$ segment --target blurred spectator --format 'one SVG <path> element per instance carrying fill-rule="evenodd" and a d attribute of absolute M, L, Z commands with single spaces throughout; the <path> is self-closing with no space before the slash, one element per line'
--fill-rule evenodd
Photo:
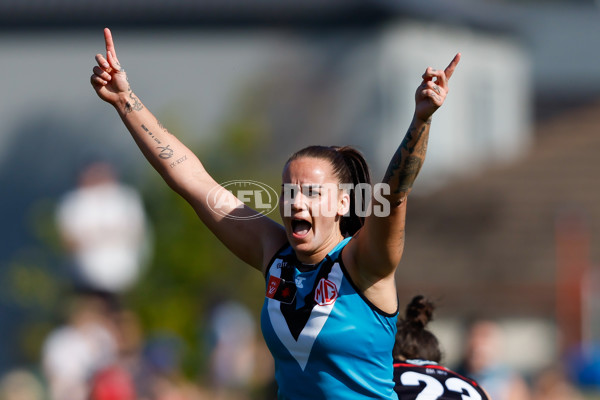
<path fill-rule="evenodd" d="M 584 398 L 578 390 L 569 380 L 567 376 L 561 368 L 557 367 L 551 367 L 540 372 L 534 381 L 533 386 L 533 400 L 584 400 Z"/>
<path fill-rule="evenodd" d="M 501 328 L 496 322 L 488 320 L 478 320 L 471 325 L 468 333 L 464 358 L 457 370 L 461 374 L 477 381 L 484 387 L 493 400 L 531 400 L 531 395 L 527 382 L 516 372 L 501 362 L 500 357 L 502 353 L 503 340 Z"/>
<path fill-rule="evenodd" d="M 45 400 L 44 388 L 41 382 L 35 375 L 28 371 L 18 369 L 9 372 L 0 379 L 0 399 L 5 400 Z"/>
<path fill-rule="evenodd" d="M 210 323 L 211 336 L 213 340 L 210 364 L 211 383 L 220 399 L 242 399 L 247 398 L 254 374 L 256 356 L 255 347 L 256 341 L 255 322 L 251 314 L 245 306 L 236 301 L 229 301 L 218 303 L 211 313 Z"/>
<path fill-rule="evenodd" d="M 589 341 L 571 347 L 566 353 L 565 359 L 569 374 L 572 380 L 576 382 L 578 386 L 587 389 L 596 391 L 600 390 L 600 342 Z"/>
<path fill-rule="evenodd" d="M 117 294 L 129 289 L 138 280 L 147 250 L 147 226 L 145 212 L 141 198 L 135 190 L 119 182 L 113 167 L 107 162 L 98 161 L 89 164 L 80 173 L 77 188 L 68 193 L 60 200 L 56 212 L 57 225 L 63 242 L 73 260 L 73 271 L 76 285 L 80 288 Z"/>
<path fill-rule="evenodd" d="M 204 392 L 199 386 L 194 383 L 189 381 L 184 375 L 181 368 L 181 358 L 183 350 L 183 342 L 181 338 L 176 335 L 167 333 L 156 336 L 147 341 L 143 351 L 144 373 L 140 382 L 141 393 L 142 399 L 157 400 L 183 400 L 214 399 L 214 397 Z"/>
<path fill-rule="evenodd" d="M 91 391 L 89 398 L 91 400 L 135 400 L 137 397 L 134 381 L 130 371 L 118 364 L 114 364 L 99 371 L 95 374 L 90 383 Z"/>
<path fill-rule="evenodd" d="M 164 375 L 160 376 L 155 376 L 151 385 L 152 395 L 148 400 L 214 400 L 214 397 L 180 375 L 175 376 L 173 375 Z"/>
<path fill-rule="evenodd" d="M 143 378 L 144 365 L 141 353 L 143 334 L 137 315 L 132 311 L 125 309 L 113 309 L 110 315 L 114 330 L 114 335 L 116 343 L 117 355 L 112 363 L 97 371 L 93 376 L 90 383 L 91 389 L 90 400 L 131 400 L 141 398 L 138 394 L 146 383 Z"/>
<path fill-rule="evenodd" d="M 42 354 L 42 366 L 49 388 L 51 400 L 87 400 L 89 393 L 89 380 L 97 371 L 114 362 L 117 356 L 117 345 L 112 324 L 106 309 L 106 303 L 97 297 L 90 295 L 79 295 L 74 299 L 69 311 L 69 317 L 67 323 L 58 327 L 49 334 L 43 343 Z"/>

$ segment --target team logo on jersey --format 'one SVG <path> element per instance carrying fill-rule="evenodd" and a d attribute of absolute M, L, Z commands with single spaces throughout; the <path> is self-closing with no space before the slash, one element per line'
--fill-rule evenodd
<path fill-rule="evenodd" d="M 279 301 L 286 304 L 291 304 L 295 297 L 297 289 L 294 283 L 286 281 L 285 280 L 275 276 L 270 276 L 269 281 L 267 286 L 267 290 L 266 297 Z"/>
<path fill-rule="evenodd" d="M 287 264 L 289 264 L 285 261 L 281 261 L 276 264 L 276 268 L 282 269 L 283 268 L 287 267 Z"/>
<path fill-rule="evenodd" d="M 281 281 L 281 279 L 277 277 L 273 276 L 270 276 L 269 283 L 268 282 L 267 292 L 266 296 L 269 298 L 274 298 L 276 291 L 277 293 L 277 288 L 278 288 Z"/>
<path fill-rule="evenodd" d="M 336 299 L 338 294 L 337 287 L 334 283 L 327 279 L 322 278 L 319 282 L 316 288 L 314 298 L 316 303 L 320 306 L 329 305 L 334 303 Z"/>

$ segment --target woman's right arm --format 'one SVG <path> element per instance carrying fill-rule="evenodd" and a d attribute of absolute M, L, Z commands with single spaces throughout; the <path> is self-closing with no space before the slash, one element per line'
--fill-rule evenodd
<path fill-rule="evenodd" d="M 171 188 L 189 202 L 205 225 L 238 257 L 253 267 L 262 271 L 270 257 L 285 243 L 286 237 L 283 227 L 267 217 L 247 218 L 258 213 L 246 206 L 230 192 L 222 188 L 207 172 L 198 158 L 182 143 L 165 129 L 157 119 L 142 103 L 131 89 L 125 72 L 117 59 L 110 30 L 107 27 L 104 31 L 107 57 L 100 54 L 95 55 L 98 66 L 94 66 L 91 83 L 99 97 L 114 107 L 145 157 Z M 218 206 L 220 213 L 214 213 L 216 197 L 208 194 L 215 190 L 221 190 Z M 226 214 L 231 217 L 225 217 L 221 214 Z"/>

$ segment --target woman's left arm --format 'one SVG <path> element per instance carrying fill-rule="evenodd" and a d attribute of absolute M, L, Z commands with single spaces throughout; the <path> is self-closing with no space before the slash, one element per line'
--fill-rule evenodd
<path fill-rule="evenodd" d="M 355 280 L 363 281 L 363 288 L 373 282 L 392 276 L 402 256 L 404 245 L 405 222 L 407 197 L 420 170 L 425 158 L 432 114 L 443 104 L 448 92 L 448 81 L 460 59 L 459 52 L 445 70 L 438 70 L 428 67 L 422 77 L 423 79 L 415 94 L 415 112 L 408 131 L 392 158 L 383 179 L 381 187 L 386 189 L 381 195 L 372 197 L 372 205 L 386 211 L 383 216 L 378 216 L 373 213 L 365 219 L 365 223 L 356 236 L 353 244 L 346 255 L 354 270 Z"/>

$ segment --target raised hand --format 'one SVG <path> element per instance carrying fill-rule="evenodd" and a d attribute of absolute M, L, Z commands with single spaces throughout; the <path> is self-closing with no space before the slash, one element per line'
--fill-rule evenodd
<path fill-rule="evenodd" d="M 111 32 L 108 28 L 104 28 L 104 33 L 106 49 L 106 57 L 98 53 L 95 58 L 98 65 L 94 67 L 90 80 L 93 87 L 96 92 L 101 99 L 113 105 L 119 101 L 119 98 L 123 99 L 125 94 L 128 96 L 131 91 L 126 75 L 117 58 Z"/>
<path fill-rule="evenodd" d="M 448 82 L 460 60 L 461 54 L 457 53 L 445 70 L 438 70 L 428 67 L 422 76 L 423 80 L 421 84 L 417 89 L 415 96 L 416 106 L 415 113 L 415 117 L 426 122 L 431 116 L 443 103 L 449 90 L 448 86 Z"/>

